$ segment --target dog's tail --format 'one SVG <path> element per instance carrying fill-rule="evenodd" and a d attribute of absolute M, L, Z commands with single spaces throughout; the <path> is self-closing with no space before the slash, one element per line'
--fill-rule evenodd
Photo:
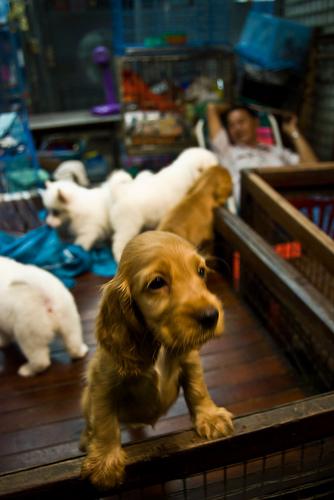
<path fill-rule="evenodd" d="M 66 348 L 70 356 L 74 359 L 83 357 L 87 353 L 88 349 L 87 345 L 83 341 L 82 329 L 80 317 L 72 294 L 66 289 L 64 287 L 63 294 L 61 303 L 57 309 L 57 316 L 58 320 L 57 331 L 62 337 Z"/>
<path fill-rule="evenodd" d="M 56 169 L 53 174 L 54 180 L 71 180 L 84 187 L 89 187 L 89 181 L 84 164 L 78 160 L 68 160 L 61 163 Z"/>
<path fill-rule="evenodd" d="M 107 181 L 108 184 L 111 189 L 120 185 L 123 184 L 127 183 L 133 180 L 133 179 L 130 174 L 126 172 L 123 170 L 116 170 L 115 172 L 111 174 Z"/>

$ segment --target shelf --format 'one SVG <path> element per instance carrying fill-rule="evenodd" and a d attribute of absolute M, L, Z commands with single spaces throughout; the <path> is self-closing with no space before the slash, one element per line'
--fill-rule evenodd
<path fill-rule="evenodd" d="M 119 56 L 125 61 L 138 60 L 147 60 L 159 58 L 160 59 L 187 59 L 190 57 L 202 57 L 206 55 L 213 55 L 219 53 L 224 53 L 232 57 L 233 53 L 232 48 L 225 45 L 215 46 L 187 46 L 179 45 L 177 46 L 171 46 L 151 48 L 147 47 L 126 47 L 123 55 Z"/>
<path fill-rule="evenodd" d="M 116 114 L 105 116 L 100 116 L 92 115 L 88 110 L 81 110 L 77 111 L 61 112 L 31 115 L 29 117 L 30 129 L 34 131 L 39 130 L 45 130 L 59 128 L 68 128 L 77 126 L 96 125 L 101 125 L 111 123 L 116 123 L 121 121 L 121 114 Z"/>

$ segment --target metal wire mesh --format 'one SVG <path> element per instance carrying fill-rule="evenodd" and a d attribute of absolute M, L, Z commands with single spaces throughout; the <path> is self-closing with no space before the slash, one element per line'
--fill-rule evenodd
<path fill-rule="evenodd" d="M 319 498 L 325 494 L 332 492 L 334 469 L 334 436 L 324 440 L 303 443 L 299 446 L 282 450 L 276 453 L 260 456 L 252 460 L 232 464 L 224 467 L 206 471 L 196 475 L 166 482 L 145 488 L 132 490 L 108 497 L 111 500 L 122 500 L 164 498 L 176 500 L 226 500 L 243 500 L 273 497 L 277 495 L 295 495 L 294 498 Z"/>
<path fill-rule="evenodd" d="M 326 338 L 319 336 L 315 339 L 311 329 L 306 321 L 300 322 L 296 317 L 292 310 L 284 304 L 272 293 L 259 277 L 259 276 L 250 270 L 248 266 L 242 264 L 242 256 L 241 259 L 241 283 L 240 287 L 244 296 L 256 311 L 257 315 L 261 318 L 267 328 L 279 342 L 289 360 L 290 360 L 303 378 L 305 382 L 311 386 L 325 386 L 330 387 L 333 381 L 329 377 L 332 370 L 334 361 L 330 356 L 331 349 L 327 342 Z"/>
<path fill-rule="evenodd" d="M 147 110 L 152 109 L 163 111 L 180 111 L 183 115 L 186 102 L 199 98 L 198 91 L 193 88 L 189 94 L 189 86 L 200 78 L 205 79 L 205 85 L 215 86 L 219 80 L 219 88 L 227 99 L 232 99 L 233 59 L 231 54 L 223 50 L 201 50 L 185 49 L 178 52 L 145 53 L 145 51 L 118 58 L 118 62 L 122 91 L 122 99 L 125 106 L 130 110 L 137 109 Z M 206 87 L 204 86 L 200 92 L 204 93 Z"/>

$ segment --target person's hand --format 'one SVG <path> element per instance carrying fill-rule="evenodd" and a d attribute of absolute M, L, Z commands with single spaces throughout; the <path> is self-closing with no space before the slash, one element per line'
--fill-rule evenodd
<path fill-rule="evenodd" d="M 298 119 L 296 115 L 295 114 L 291 114 L 285 118 L 282 124 L 282 131 L 290 137 L 293 137 L 300 133 L 298 127 Z"/>
<path fill-rule="evenodd" d="M 294 148 L 299 156 L 299 163 L 308 162 L 317 162 L 319 161 L 311 146 L 309 145 L 307 141 L 300 132 L 298 128 L 298 122 L 296 114 L 291 114 L 289 117 L 288 114 L 282 124 L 282 130 L 289 136 L 293 143 Z"/>
<path fill-rule="evenodd" d="M 220 114 L 226 112 L 231 106 L 231 104 L 226 102 L 209 102 L 207 105 L 207 111 L 210 112 L 214 112 Z"/>

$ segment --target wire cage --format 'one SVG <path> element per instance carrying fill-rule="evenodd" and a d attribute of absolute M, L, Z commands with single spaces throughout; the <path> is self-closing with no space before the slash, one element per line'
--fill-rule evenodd
<path fill-rule="evenodd" d="M 229 38 L 229 13 L 230 7 L 229 2 L 221 2 L 214 0 L 183 0 L 179 1 L 171 0 L 121 0 L 111 2 L 113 42 L 117 54 L 122 54 L 125 47 L 134 46 L 160 47 L 172 44 L 186 44 L 199 47 L 204 45 L 228 43 Z"/>
<path fill-rule="evenodd" d="M 125 125 L 125 150 L 122 163 L 126 167 L 136 165 L 138 169 L 145 168 L 156 170 L 166 165 L 166 154 L 170 163 L 186 147 L 197 145 L 193 128 L 197 120 L 204 116 L 205 104 L 208 100 L 227 99 L 231 101 L 234 75 L 233 54 L 231 47 L 231 34 L 238 30 L 238 24 L 244 16 L 243 11 L 237 15 L 230 2 L 219 2 L 215 0 L 184 0 L 180 1 L 166 0 L 162 2 L 155 0 L 116 0 L 111 6 L 113 42 Z"/>
<path fill-rule="evenodd" d="M 170 153 L 175 156 L 185 148 L 196 144 L 195 135 L 193 130 L 198 117 L 204 116 L 206 100 L 223 98 L 232 99 L 234 74 L 233 63 L 233 54 L 225 48 L 177 48 L 165 49 L 139 49 L 127 50 L 124 55 L 117 58 L 117 69 L 125 126 L 125 144 L 127 153 L 132 156 Z"/>
<path fill-rule="evenodd" d="M 202 88 L 198 92 L 202 92 L 203 96 L 199 95 L 202 99 L 223 96 L 231 98 L 233 78 L 233 55 L 227 48 L 215 49 L 201 49 L 179 48 L 175 49 L 158 50 L 140 49 L 126 52 L 125 56 L 118 59 L 121 64 L 120 72 L 122 89 L 122 97 L 123 103 L 132 109 L 136 108 L 144 110 L 155 109 L 162 111 L 173 111 L 178 110 L 183 101 L 197 99 L 196 88 L 190 88 L 196 79 L 206 77 L 207 81 L 202 82 Z M 160 82 L 160 88 L 156 87 Z M 212 79 L 211 88 L 209 83 Z M 201 82 L 197 82 L 198 87 Z"/>
<path fill-rule="evenodd" d="M 243 173 L 242 184 L 242 200 L 241 215 L 264 239 L 272 245 L 280 256 L 289 261 L 292 266 L 299 270 L 306 279 L 331 303 L 334 299 L 334 266 L 334 244 L 331 238 L 333 223 L 333 197 L 334 193 L 333 176 L 334 164 L 318 164 L 308 168 L 296 167 L 289 167 L 277 169 L 265 169 L 248 171 Z M 304 217 L 306 207 L 309 218 Z"/>

